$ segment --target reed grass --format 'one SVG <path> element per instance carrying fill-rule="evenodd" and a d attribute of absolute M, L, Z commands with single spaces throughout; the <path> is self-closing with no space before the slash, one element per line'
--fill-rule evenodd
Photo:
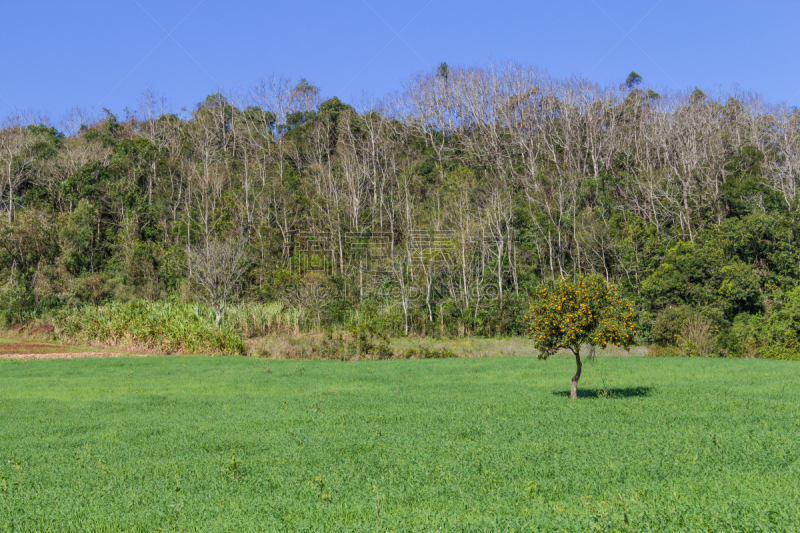
<path fill-rule="evenodd" d="M 244 342 L 229 326 L 215 327 L 213 312 L 207 307 L 196 304 L 178 304 L 138 300 L 129 302 L 120 302 L 99 306 L 88 306 L 62 311 L 55 315 L 53 322 L 56 337 L 63 341 L 96 344 L 132 349 L 156 350 L 167 353 L 245 354 Z"/>
<path fill-rule="evenodd" d="M 231 306 L 226 313 L 222 323 L 246 338 L 264 337 L 279 334 L 300 334 L 301 324 L 305 315 L 303 309 L 284 305 L 281 301 L 263 303 L 247 303 Z"/>

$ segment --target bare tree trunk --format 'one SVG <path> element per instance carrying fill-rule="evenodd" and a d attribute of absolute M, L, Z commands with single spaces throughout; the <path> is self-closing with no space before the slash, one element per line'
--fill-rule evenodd
<path fill-rule="evenodd" d="M 570 399 L 577 399 L 577 385 L 581 375 L 582 364 L 580 356 L 579 350 L 575 352 L 575 356 L 577 369 L 576 374 L 572 378 L 571 382 Z"/>
<path fill-rule="evenodd" d="M 11 178 L 11 172 L 9 169 L 9 177 L 8 181 L 9 191 L 8 195 L 9 195 L 8 211 L 7 216 L 8 214 L 8 222 L 10 225 L 13 221 L 14 203 L 14 187 Z"/>

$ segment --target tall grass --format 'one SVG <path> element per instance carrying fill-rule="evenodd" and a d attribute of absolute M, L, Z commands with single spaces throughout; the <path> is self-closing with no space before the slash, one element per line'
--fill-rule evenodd
<path fill-rule="evenodd" d="M 64 310 L 57 313 L 53 320 L 56 336 L 62 340 L 85 343 L 97 342 L 107 345 L 124 348 L 156 350 L 168 353 L 244 354 L 246 350 L 242 338 L 264 337 L 279 334 L 299 334 L 305 314 L 301 308 L 289 307 L 280 302 L 242 304 L 229 307 L 220 328 L 215 327 L 213 312 L 208 307 L 197 304 L 176 304 L 164 302 L 134 301 Z"/>
<path fill-rule="evenodd" d="M 231 306 L 226 313 L 223 323 L 246 338 L 261 337 L 277 334 L 299 334 L 301 325 L 305 315 L 303 309 L 285 306 L 282 302 L 272 302 L 268 303 L 250 303 Z"/>
<path fill-rule="evenodd" d="M 89 306 L 59 312 L 54 318 L 55 334 L 61 339 L 76 342 L 98 342 L 111 346 L 138 349 L 152 349 L 170 353 L 245 354 L 245 347 L 243 342 L 229 326 L 215 327 L 213 313 L 209 308 L 195 304 L 178 304 L 144 301 L 121 302 L 99 306 Z"/>

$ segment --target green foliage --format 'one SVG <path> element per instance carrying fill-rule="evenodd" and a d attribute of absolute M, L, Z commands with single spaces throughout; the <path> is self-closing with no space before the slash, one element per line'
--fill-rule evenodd
<path fill-rule="evenodd" d="M 721 200 L 725 205 L 729 217 L 742 217 L 756 212 L 758 208 L 767 204 L 774 210 L 780 209 L 780 202 L 776 197 L 775 193 L 769 189 L 763 177 L 762 165 L 765 158 L 764 153 L 753 146 L 744 146 L 733 156 L 729 160 L 726 166 L 726 170 L 729 174 L 725 181 L 721 186 Z"/>
<path fill-rule="evenodd" d="M 561 399 L 560 377 L 574 365 L 569 358 L 553 357 L 545 366 L 528 357 L 390 361 L 343 364 L 320 361 L 272 361 L 235 357 L 152 357 L 0 362 L 0 439 L 0 529 L 11 531 L 384 531 L 792 531 L 800 521 L 800 479 L 796 474 L 800 437 L 796 413 L 800 374 L 796 362 L 738 360 L 598 358 L 577 405 Z"/>
<path fill-rule="evenodd" d="M 760 310 L 762 298 L 757 274 L 753 266 L 738 261 L 734 261 L 721 268 L 720 272 L 721 282 L 719 290 L 722 305 L 727 315 L 731 318 L 742 312 L 754 313 Z"/>
<path fill-rule="evenodd" d="M 359 352 L 361 352 L 357 343 L 346 340 L 342 337 L 337 338 L 328 338 L 313 346 L 310 351 L 310 357 L 324 360 L 335 361 L 349 361 L 359 358 Z M 367 351 L 364 355 L 368 355 Z"/>
<path fill-rule="evenodd" d="M 719 346 L 723 355 L 734 357 L 754 358 L 759 356 L 759 334 L 763 320 L 763 316 L 753 315 L 743 313 L 735 317 L 730 328 L 721 335 L 719 341 Z"/>
<path fill-rule="evenodd" d="M 706 94 L 699 88 L 695 87 L 695 88 L 690 95 L 689 99 L 692 104 L 698 104 L 704 102 L 706 98 Z"/>
<path fill-rule="evenodd" d="M 340 342 L 342 349 L 340 359 L 345 360 L 344 354 L 350 354 L 347 358 L 366 359 L 389 359 L 393 357 L 393 353 L 389 345 L 389 340 L 385 330 L 377 329 L 375 322 L 365 321 L 358 321 L 353 326 L 350 332 L 350 341 L 345 341 L 340 335 Z"/>
<path fill-rule="evenodd" d="M 528 329 L 522 310 L 539 288 L 567 276 L 601 274 L 641 311 L 637 341 L 646 343 L 659 312 L 672 306 L 701 310 L 719 340 L 718 353 L 741 353 L 729 332 L 739 315 L 761 316 L 800 281 L 800 220 L 796 215 L 800 197 L 791 180 L 800 113 L 780 108 L 757 108 L 732 96 L 723 103 L 697 89 L 689 94 L 665 95 L 671 105 L 653 105 L 660 96 L 644 86 L 642 76 L 632 70 L 618 90 L 597 90 L 593 84 L 530 75 L 527 66 L 481 68 L 440 64 L 406 83 L 400 98 L 407 99 L 409 115 L 387 113 L 383 105 L 361 112 L 335 97 L 321 102 L 320 89 L 304 78 L 296 83 L 272 77 L 252 92 L 260 96 L 242 110 L 220 92 L 208 95 L 186 116 L 129 114 L 124 121 L 106 109 L 102 118 L 68 138 L 50 126 L 28 124 L 25 116 L 0 130 L 0 209 L 0 280 L 16 276 L 34 299 L 33 314 L 41 318 L 58 308 L 138 299 L 192 301 L 187 250 L 199 244 L 241 238 L 252 260 L 236 289 L 243 300 L 291 302 L 300 315 L 293 330 L 348 328 L 360 321 L 389 335 L 487 337 L 523 334 Z M 246 337 L 271 331 L 263 309 L 242 309 L 234 327 Z M 467 88 L 487 106 L 480 118 L 459 100 Z M 490 80 L 517 80 L 498 93 Z M 403 291 L 391 265 L 403 264 Z M 587 105 L 574 107 L 563 98 L 572 93 Z M 423 112 L 422 102 L 438 107 L 434 113 Z M 629 132 L 649 130 L 644 138 Z"/>
<path fill-rule="evenodd" d="M 351 332 L 353 337 L 358 358 L 388 359 L 392 357 L 393 353 L 389 346 L 388 336 L 385 331 L 375 329 L 369 324 L 364 324 L 358 323 Z"/>
<path fill-rule="evenodd" d="M 660 98 L 660 94 L 649 88 L 648 88 L 645 94 L 645 98 L 648 100 L 653 100 L 658 99 Z"/>
<path fill-rule="evenodd" d="M 79 201 L 78 205 L 72 213 L 63 215 L 60 219 L 58 234 L 61 253 L 61 264 L 69 272 L 74 275 L 79 275 L 85 271 L 93 269 L 96 240 L 96 230 L 99 215 L 96 208 L 87 200 L 83 199 Z"/>
<path fill-rule="evenodd" d="M 17 279 L 13 279 L 4 285 L 0 285 L 0 326 L 11 326 L 25 324 L 33 318 L 34 304 L 32 295 L 25 285 Z"/>
<path fill-rule="evenodd" d="M 119 136 L 123 129 L 123 125 L 118 121 L 118 117 L 104 107 L 103 111 L 106 115 L 104 119 L 97 128 L 93 127 L 88 129 L 83 133 L 83 137 L 88 141 L 99 142 L 105 146 L 114 146 Z"/>
<path fill-rule="evenodd" d="M 655 309 L 661 309 L 671 305 L 678 306 L 686 304 L 705 305 L 716 301 L 721 269 L 726 262 L 722 248 L 711 246 L 700 246 L 685 242 L 679 242 L 669 250 L 666 256 L 651 275 L 642 282 L 642 291 Z"/>
<path fill-rule="evenodd" d="M 683 331 L 687 313 L 687 309 L 683 307 L 668 307 L 660 312 L 656 317 L 650 332 L 650 338 L 652 343 L 658 346 L 664 347 L 675 346 L 678 342 L 679 338 Z"/>
<path fill-rule="evenodd" d="M 53 261 L 57 254 L 58 248 L 55 229 L 51 216 L 46 212 L 38 210 L 25 210 L 18 213 L 12 223 L 0 222 L 0 259 L 5 259 L 0 267 L 21 272 L 25 278 L 31 277 L 39 265 Z"/>
<path fill-rule="evenodd" d="M 624 83 L 624 87 L 628 89 L 629 91 L 637 88 L 643 81 L 643 77 L 634 71 L 632 71 L 627 77 Z"/>
<path fill-rule="evenodd" d="M 654 322 L 651 332 L 651 339 L 653 343 L 650 355 L 658 357 L 670 356 L 691 357 L 707 357 L 713 355 L 726 355 L 719 342 L 723 340 L 718 337 L 723 325 L 727 325 L 721 310 L 710 307 L 699 309 L 686 306 L 667 308 L 660 312 Z"/>
<path fill-rule="evenodd" d="M 394 354 L 388 343 L 388 338 L 372 335 L 363 330 L 352 332 L 351 336 L 346 337 L 340 333 L 338 337 L 332 335 L 312 347 L 310 354 L 311 358 L 335 361 L 368 360 L 387 360 L 393 358 Z"/>
<path fill-rule="evenodd" d="M 479 309 L 476 318 L 472 320 L 470 330 L 472 334 L 480 336 L 490 337 L 504 335 L 526 335 L 528 325 L 524 317 L 529 299 L 526 295 L 516 294 L 509 291 L 502 300 L 495 299 Z"/>
<path fill-rule="evenodd" d="M 97 342 L 111 346 L 136 349 L 151 349 L 172 353 L 245 354 L 245 347 L 241 339 L 227 327 L 215 328 L 213 314 L 209 308 L 192 304 L 176 304 L 136 300 L 122 303 L 117 302 L 100 306 L 87 306 L 59 311 L 53 318 L 56 336 L 67 341 L 88 343 Z"/>
<path fill-rule="evenodd" d="M 64 181 L 60 185 L 64 198 L 69 202 L 76 205 L 82 200 L 87 200 L 96 206 L 99 201 L 105 200 L 105 196 L 110 190 L 115 180 L 115 177 L 108 167 L 99 161 L 90 161 L 81 167 L 76 173 L 71 175 Z"/>
<path fill-rule="evenodd" d="M 397 309 L 387 309 L 383 303 L 372 299 L 364 299 L 350 315 L 347 326 L 351 331 L 361 330 L 371 335 L 378 331 L 383 336 L 403 336 L 402 321 L 402 315 L 397 312 Z"/>
<path fill-rule="evenodd" d="M 790 218 L 758 213 L 738 219 L 728 219 L 718 228 L 703 235 L 703 246 L 721 247 L 726 255 L 753 266 L 757 278 L 765 291 L 771 291 L 777 289 L 786 290 L 795 286 L 800 278 L 800 249 L 797 245 L 796 237 L 800 226 Z"/>
<path fill-rule="evenodd" d="M 66 291 L 59 296 L 65 306 L 78 307 L 87 304 L 100 305 L 107 302 L 112 298 L 120 301 L 129 300 L 124 294 L 126 288 L 119 285 L 116 280 L 107 278 L 104 274 L 88 274 L 68 280 Z"/>
<path fill-rule="evenodd" d="M 748 320 L 743 328 L 747 332 L 745 339 L 753 338 L 756 342 L 758 357 L 773 359 L 787 359 L 800 360 L 800 288 L 796 288 L 789 291 L 778 300 L 765 316 Z M 746 354 L 749 347 L 746 339 L 742 351 Z"/>
<path fill-rule="evenodd" d="M 450 75 L 450 70 L 446 62 L 442 62 L 436 69 L 436 73 L 437 77 L 441 78 L 446 84 Z"/>

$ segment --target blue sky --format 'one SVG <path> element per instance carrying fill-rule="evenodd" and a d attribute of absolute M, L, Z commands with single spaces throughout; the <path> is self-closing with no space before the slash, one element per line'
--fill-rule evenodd
<path fill-rule="evenodd" d="M 273 72 L 296 80 L 303 76 L 321 88 L 323 97 L 336 96 L 353 103 L 365 92 L 380 96 L 397 89 L 410 75 L 445 62 L 451 65 L 470 65 L 513 60 L 536 65 L 559 77 L 579 75 L 600 83 L 619 83 L 634 69 L 655 89 L 728 89 L 734 85 L 761 93 L 771 101 L 800 106 L 800 1 L 674 0 L 615 1 L 597 0 L 531 1 L 417 0 L 265 1 L 179 0 L 25 1 L 5 0 L 0 11 L 0 117 L 15 109 L 46 110 L 55 121 L 72 106 L 107 108 L 120 115 L 126 106 L 133 108 L 146 84 L 168 97 L 176 111 L 193 106 L 218 87 L 245 90 Z"/>

